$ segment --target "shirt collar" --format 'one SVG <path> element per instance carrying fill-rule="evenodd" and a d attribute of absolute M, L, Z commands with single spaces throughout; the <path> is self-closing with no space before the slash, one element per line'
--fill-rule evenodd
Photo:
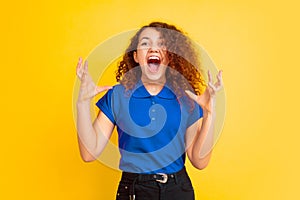
<path fill-rule="evenodd" d="M 135 89 L 134 87 L 134 91 L 132 95 L 132 96 L 136 98 L 148 98 L 152 96 L 146 89 L 143 84 L 141 80 L 139 80 L 136 84 Z M 173 93 L 171 89 L 168 85 L 169 84 L 165 84 L 161 91 L 156 95 L 154 96 L 156 96 L 163 99 L 176 99 L 176 95 Z"/>

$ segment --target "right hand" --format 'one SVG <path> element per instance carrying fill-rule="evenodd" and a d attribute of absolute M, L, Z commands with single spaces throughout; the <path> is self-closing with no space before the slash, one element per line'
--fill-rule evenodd
<path fill-rule="evenodd" d="M 81 82 L 80 87 L 80 89 L 77 103 L 85 103 L 83 102 L 89 103 L 93 97 L 99 93 L 112 88 L 111 86 L 96 86 L 88 72 L 88 63 L 89 62 L 85 61 L 83 66 L 82 62 L 82 58 L 79 58 L 78 65 L 77 63 L 76 73 Z"/>

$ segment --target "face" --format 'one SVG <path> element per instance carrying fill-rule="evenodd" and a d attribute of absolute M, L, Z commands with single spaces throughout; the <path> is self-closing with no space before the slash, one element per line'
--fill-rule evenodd
<path fill-rule="evenodd" d="M 137 49 L 134 53 L 134 60 L 141 66 L 142 74 L 141 78 L 143 82 L 165 82 L 165 74 L 167 66 L 169 62 L 167 55 L 167 51 L 164 40 L 161 36 L 160 32 L 159 32 L 153 28 L 146 28 L 140 33 Z"/>

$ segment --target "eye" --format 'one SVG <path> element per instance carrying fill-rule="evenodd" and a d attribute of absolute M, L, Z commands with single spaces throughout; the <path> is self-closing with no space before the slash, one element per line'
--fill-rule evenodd
<path fill-rule="evenodd" d="M 148 46 L 149 46 L 149 42 L 147 41 L 142 41 L 140 44 L 140 46 L 145 46 L 143 47 Z"/>
<path fill-rule="evenodd" d="M 164 41 L 160 42 L 158 44 L 159 47 L 166 47 L 166 45 Z"/>

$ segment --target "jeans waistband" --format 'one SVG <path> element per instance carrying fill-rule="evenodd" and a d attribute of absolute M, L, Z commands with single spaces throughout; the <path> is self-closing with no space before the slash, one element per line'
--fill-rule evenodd
<path fill-rule="evenodd" d="M 184 177 L 188 177 L 185 166 L 179 171 L 174 173 L 168 174 L 161 173 L 153 174 L 143 174 L 126 172 L 122 172 L 122 181 L 125 181 L 130 183 L 130 194 L 129 196 L 130 200 L 135 200 L 135 184 L 143 182 L 152 181 L 158 182 L 158 183 L 163 185 L 168 184 L 171 180 L 176 183 L 179 179 L 183 178 Z"/>
<path fill-rule="evenodd" d="M 185 176 L 186 174 L 186 168 L 184 167 L 179 171 L 174 173 L 166 174 L 162 173 L 152 174 L 141 174 L 137 173 L 123 172 L 122 175 L 122 180 L 126 180 L 131 181 L 135 180 L 139 182 L 152 181 L 157 181 L 159 182 L 171 179 L 176 179 L 182 176 Z"/>

